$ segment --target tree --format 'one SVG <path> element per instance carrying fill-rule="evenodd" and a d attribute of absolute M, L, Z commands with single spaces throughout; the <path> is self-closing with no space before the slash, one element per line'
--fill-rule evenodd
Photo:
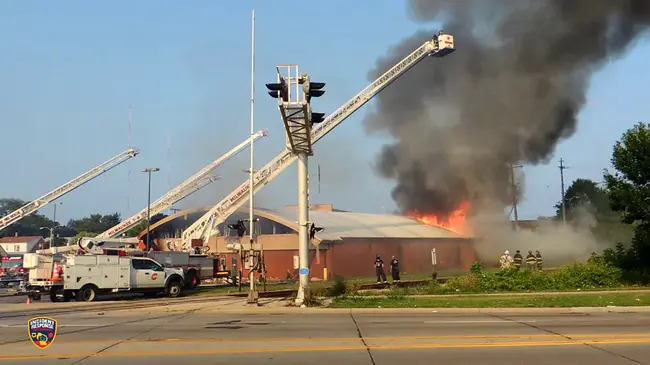
<path fill-rule="evenodd" d="M 143 220 L 137 224 L 137 225 L 130 229 L 125 233 L 127 237 L 135 237 L 139 234 L 147 229 L 147 224 L 146 220 Z M 150 226 L 161 220 L 168 216 L 162 213 L 158 213 L 150 217 Z M 157 237 L 152 231 L 152 237 Z"/>
<path fill-rule="evenodd" d="M 637 223 L 632 244 L 631 253 L 636 259 L 636 268 L 650 268 L 650 124 L 639 123 L 624 133 L 620 141 L 616 142 L 613 151 L 611 163 L 616 171 L 612 174 L 606 171 L 604 175 L 612 209 L 621 213 L 623 222 L 627 224 Z"/>
<path fill-rule="evenodd" d="M 0 231 L 0 237 L 13 236 L 17 234 L 20 236 L 40 236 L 47 233 L 40 229 L 42 227 L 52 227 L 56 225 L 52 220 L 37 212 L 34 212 Z M 26 202 L 22 200 L 13 198 L 4 198 L 0 200 L 0 216 L 4 216 L 18 209 L 26 204 Z"/>
<path fill-rule="evenodd" d="M 593 234 L 599 241 L 608 243 L 612 245 L 622 242 L 630 242 L 633 236 L 633 228 L 622 223 L 620 214 L 612 210 L 610 205 L 608 192 L 595 181 L 587 179 L 576 179 L 568 188 L 565 193 L 566 214 L 568 223 L 579 224 L 589 219 L 586 214 L 591 215 L 595 224 L 590 227 Z M 556 211 L 555 219 L 562 219 L 562 200 L 555 205 Z"/>
<path fill-rule="evenodd" d="M 594 215 L 606 215 L 612 213 L 609 203 L 609 198 L 607 192 L 602 188 L 598 186 L 598 183 L 588 179 L 577 179 L 569 186 L 565 193 L 564 197 L 567 220 L 571 220 L 586 210 L 588 212 Z M 557 218 L 562 218 L 562 200 L 555 205 Z"/>
<path fill-rule="evenodd" d="M 104 215 L 96 213 L 84 218 L 76 220 L 72 219 L 66 224 L 77 232 L 85 232 L 96 235 L 101 233 L 120 223 L 121 219 L 119 213 Z"/>

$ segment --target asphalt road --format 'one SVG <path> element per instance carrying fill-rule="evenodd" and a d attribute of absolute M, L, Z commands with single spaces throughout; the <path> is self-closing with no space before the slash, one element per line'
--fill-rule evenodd
<path fill-rule="evenodd" d="M 65 314 L 54 316 L 59 322 L 59 332 L 52 346 L 44 350 L 38 349 L 27 339 L 26 322 L 29 317 L 0 319 L 0 364 L 61 364 L 136 364 L 155 363 L 159 365 L 222 363 L 237 365 L 264 363 L 275 364 L 346 365 L 439 364 L 584 364 L 595 365 L 650 364 L 650 313 L 548 314 L 489 314 L 395 313 L 362 314 L 336 313 L 310 314 L 222 314 L 198 310 L 190 311 L 146 313 L 135 311 Z"/>

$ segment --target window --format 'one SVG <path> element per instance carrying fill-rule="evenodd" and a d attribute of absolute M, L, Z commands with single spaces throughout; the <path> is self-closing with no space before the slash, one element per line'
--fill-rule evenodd
<path fill-rule="evenodd" d="M 160 265 L 155 262 L 151 260 L 143 259 L 132 259 L 132 264 L 134 269 L 139 270 L 151 270 L 161 272 L 165 270 L 160 266 Z"/>
<path fill-rule="evenodd" d="M 165 270 L 160 266 L 160 265 L 153 261 L 148 260 L 149 262 L 149 266 L 151 270 L 161 272 Z"/>
<path fill-rule="evenodd" d="M 133 268 L 137 270 L 141 270 L 146 269 L 143 264 L 142 260 L 134 259 L 131 260 Z"/>
<path fill-rule="evenodd" d="M 15 269 L 22 268 L 22 261 L 16 260 L 5 260 L 0 263 L 0 268 L 7 269 Z"/>

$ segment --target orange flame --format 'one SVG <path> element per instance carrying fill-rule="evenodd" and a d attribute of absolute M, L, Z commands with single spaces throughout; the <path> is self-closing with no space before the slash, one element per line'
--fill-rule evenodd
<path fill-rule="evenodd" d="M 465 201 L 458 206 L 460 207 L 449 213 L 447 217 L 438 216 L 434 214 L 423 214 L 418 211 L 412 211 L 407 214 L 409 217 L 417 220 L 424 224 L 440 227 L 462 235 L 467 235 L 471 234 L 471 229 L 466 219 L 468 212 L 470 211 L 471 205 L 469 201 Z"/>

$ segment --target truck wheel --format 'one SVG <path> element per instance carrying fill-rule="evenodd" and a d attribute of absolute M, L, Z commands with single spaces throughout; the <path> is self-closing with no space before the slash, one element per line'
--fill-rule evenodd
<path fill-rule="evenodd" d="M 199 282 L 199 279 L 197 274 L 196 271 L 190 271 L 186 274 L 185 281 L 185 287 L 188 289 L 194 289 L 198 286 Z"/>
<path fill-rule="evenodd" d="M 96 288 L 92 286 L 83 286 L 77 293 L 77 298 L 76 298 L 78 302 L 93 302 L 96 297 Z"/>
<path fill-rule="evenodd" d="M 67 290 L 66 289 L 63 293 L 63 301 L 65 302 L 69 302 L 72 298 L 73 297 L 73 293 L 71 291 Z"/>
<path fill-rule="evenodd" d="M 167 289 L 167 293 L 169 297 L 179 297 L 182 293 L 183 285 L 182 287 L 181 282 L 177 281 L 174 281 L 169 283 Z"/>
<path fill-rule="evenodd" d="M 57 292 L 58 291 L 54 288 L 51 288 L 49 294 L 50 301 L 53 302 L 53 303 L 58 301 Z"/>

